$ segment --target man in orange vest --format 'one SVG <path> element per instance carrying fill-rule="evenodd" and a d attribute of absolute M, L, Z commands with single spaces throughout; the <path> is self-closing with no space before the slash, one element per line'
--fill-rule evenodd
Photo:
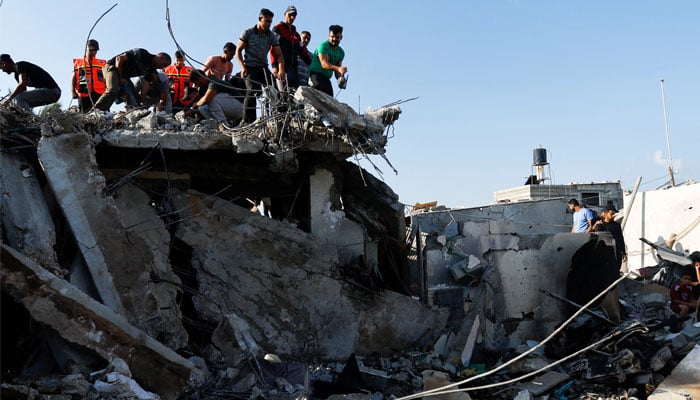
<path fill-rule="evenodd" d="M 189 80 L 189 76 L 193 68 L 190 66 L 185 65 L 185 58 L 181 51 L 177 50 L 174 55 L 175 59 L 175 63 L 166 67 L 164 71 L 170 82 L 170 91 L 172 99 L 172 104 L 173 112 L 175 113 L 188 107 L 191 103 L 194 96 L 190 94 L 196 94 L 196 91 L 186 89 L 192 88 L 192 84 Z"/>
<path fill-rule="evenodd" d="M 106 86 L 103 74 L 103 66 L 106 65 L 106 60 L 96 58 L 97 51 L 99 50 L 99 44 L 95 39 L 89 39 L 86 45 L 86 50 L 84 58 L 78 58 L 74 59 L 74 72 L 71 83 L 71 92 L 73 98 L 79 99 L 80 112 L 86 112 L 92 109 L 93 105 L 97 100 L 105 91 Z"/>

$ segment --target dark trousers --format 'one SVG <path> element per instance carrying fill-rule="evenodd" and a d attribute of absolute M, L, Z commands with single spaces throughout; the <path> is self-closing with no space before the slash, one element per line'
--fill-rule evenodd
<path fill-rule="evenodd" d="M 86 113 L 90 111 L 99 98 L 100 98 L 101 94 L 93 92 L 91 92 L 89 96 L 81 97 L 79 97 L 79 103 L 80 111 L 84 113 Z"/>
<path fill-rule="evenodd" d="M 272 85 L 275 79 L 267 67 L 246 67 L 247 73 L 245 78 L 246 92 L 245 98 L 243 103 L 244 113 L 244 122 L 250 123 L 256 120 L 256 106 L 257 98 L 260 94 L 263 86 Z"/>
<path fill-rule="evenodd" d="M 312 72 L 310 73 L 311 87 L 321 91 L 333 97 L 333 90 L 332 85 L 330 79 L 322 75 L 317 73 Z"/>

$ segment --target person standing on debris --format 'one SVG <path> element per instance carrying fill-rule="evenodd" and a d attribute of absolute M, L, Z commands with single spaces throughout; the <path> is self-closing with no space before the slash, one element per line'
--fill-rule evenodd
<path fill-rule="evenodd" d="M 221 80 L 227 80 L 231 78 L 233 67 L 232 59 L 236 53 L 236 46 L 231 42 L 226 42 L 223 48 L 223 55 L 219 56 L 217 55 L 209 56 L 205 62 L 203 69 L 207 76 L 214 76 Z"/>
<path fill-rule="evenodd" d="M 574 233 L 584 233 L 591 232 L 593 224 L 594 215 L 592 211 L 586 207 L 581 205 L 576 199 L 573 198 L 568 201 L 568 206 L 570 210 L 574 211 L 573 218 L 573 222 L 571 232 Z"/>
<path fill-rule="evenodd" d="M 124 52 L 108 60 L 103 69 L 103 73 L 106 81 L 106 90 L 98 100 L 95 105 L 95 109 L 99 109 L 103 111 L 108 111 L 119 94 L 121 88 L 126 86 L 127 82 L 130 78 L 142 76 L 150 76 L 155 69 L 163 69 L 171 63 L 171 59 L 169 55 L 163 52 L 153 55 L 146 50 L 141 48 L 135 48 Z"/>
<path fill-rule="evenodd" d="M 312 52 L 308 50 L 308 46 L 310 42 L 311 38 L 310 32 L 306 31 L 302 31 L 300 36 L 301 38 L 301 47 L 299 51 L 299 56 L 297 60 L 297 72 L 299 79 L 299 86 L 308 86 L 309 73 L 308 68 L 311 62 L 313 56 Z M 307 56 L 304 59 L 304 53 Z"/>
<path fill-rule="evenodd" d="M 342 65 L 345 55 L 344 50 L 340 47 L 340 43 L 343 37 L 343 27 L 339 25 L 330 25 L 328 40 L 321 43 L 315 51 L 312 61 L 309 67 L 309 73 L 312 87 L 333 97 L 333 90 L 330 79 L 334 74 L 338 81 L 338 88 L 345 89 L 347 82 L 345 75 L 348 68 Z"/>
<path fill-rule="evenodd" d="M 18 84 L 8 98 L 3 101 L 2 106 L 7 106 L 13 99 L 17 106 L 29 111 L 34 107 L 46 105 L 57 102 L 61 95 L 61 91 L 53 78 L 42 68 L 32 63 L 25 61 L 19 61 L 15 63 L 9 54 L 0 54 L 0 69 L 8 74 L 14 73 L 14 77 Z M 33 87 L 35 90 L 27 90 L 28 87 Z"/>
<path fill-rule="evenodd" d="M 193 84 L 199 88 L 202 95 L 194 104 L 198 109 L 204 118 L 213 118 L 225 129 L 231 129 L 229 122 L 235 123 L 242 119 L 243 115 L 243 105 L 234 97 L 236 89 L 226 82 L 214 76 L 207 77 L 203 71 L 194 69 L 190 74 L 189 79 Z"/>
<path fill-rule="evenodd" d="M 619 268 L 627 258 L 626 251 L 626 247 L 620 224 L 614 220 L 614 216 L 617 211 L 613 205 L 607 205 L 600 214 L 602 219 L 594 222 L 592 231 L 596 231 L 598 232 L 603 231 L 610 232 L 613 237 L 615 244 L 616 259 L 618 263 Z"/>
<path fill-rule="evenodd" d="M 268 68 L 267 57 L 268 52 L 272 51 L 274 59 L 278 62 L 277 71 L 277 79 L 283 82 L 286 78 L 284 60 L 277 37 L 270 29 L 275 14 L 268 9 L 264 8 L 260 10 L 257 24 L 241 33 L 236 50 L 236 57 L 241 67 L 241 77 L 245 79 L 246 87 L 246 93 L 244 103 L 244 117 L 240 124 L 252 123 L 256 118 L 256 99 L 263 86 L 271 86 L 274 81 L 274 77 Z M 245 59 L 243 54 L 245 50 Z"/>
<path fill-rule="evenodd" d="M 72 98 L 79 99 L 79 110 L 84 113 L 92 109 L 94 104 L 105 91 L 106 86 L 102 68 L 106 65 L 106 60 L 97 58 L 96 57 L 99 47 L 97 40 L 89 39 L 86 45 L 85 57 L 81 58 L 76 58 L 73 60 L 74 66 L 74 73 L 71 82 L 71 88 Z"/>
<path fill-rule="evenodd" d="M 155 112 L 164 111 L 168 113 L 172 113 L 172 100 L 170 94 L 170 85 L 167 76 L 164 72 L 153 70 L 147 75 L 142 76 L 137 79 L 135 85 L 135 92 L 138 97 L 140 105 L 146 107 L 155 106 Z"/>
<path fill-rule="evenodd" d="M 285 20 L 275 25 L 272 31 L 277 35 L 281 52 L 284 58 L 284 63 L 286 74 L 287 88 L 291 90 L 296 89 L 300 84 L 300 78 L 298 72 L 298 58 L 301 57 L 308 65 L 311 61 L 307 52 L 301 50 L 301 37 L 297 31 L 294 24 L 297 14 L 297 8 L 292 5 L 287 7 L 284 14 Z M 272 70 L 274 76 L 278 76 L 277 61 L 274 56 L 274 51 L 271 58 Z"/>
<path fill-rule="evenodd" d="M 193 98 L 186 95 L 191 92 L 186 89 L 193 87 L 189 80 L 189 76 L 193 69 L 191 66 L 185 65 L 185 59 L 183 53 L 179 50 L 174 53 L 175 63 L 166 67 L 164 71 L 169 81 L 171 99 L 173 112 L 177 112 L 186 108 L 192 102 Z"/>

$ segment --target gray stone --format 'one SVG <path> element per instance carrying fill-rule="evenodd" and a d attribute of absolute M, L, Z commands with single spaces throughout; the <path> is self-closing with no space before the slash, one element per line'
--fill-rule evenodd
<path fill-rule="evenodd" d="M 527 390 L 522 390 L 518 392 L 518 393 L 514 398 L 514 400 L 533 400 L 534 398 L 532 394 L 532 393 Z"/>
<path fill-rule="evenodd" d="M 142 129 L 149 130 L 155 129 L 158 125 L 158 118 L 155 114 L 151 113 L 138 120 L 136 124 L 137 127 Z"/>
<path fill-rule="evenodd" d="M 682 399 L 696 399 L 700 398 L 700 384 L 698 378 L 700 375 L 700 345 L 696 345 L 676 366 L 671 372 L 647 398 L 651 400 Z"/>
<path fill-rule="evenodd" d="M 7 151 L 0 156 L 0 178 L 2 182 L 0 202 L 0 212 L 3 231 L 8 244 L 15 249 L 33 259 L 46 268 L 60 275 L 62 274 L 53 249 L 56 243 L 55 227 L 33 167 L 21 154 Z"/>
<path fill-rule="evenodd" d="M 256 136 L 251 134 L 234 133 L 231 137 L 232 137 L 232 143 L 238 153 L 244 154 L 257 153 L 261 151 L 264 147 L 264 144 L 262 140 Z"/>
<path fill-rule="evenodd" d="M 660 349 L 657 352 L 651 359 L 649 363 L 653 371 L 658 371 L 662 369 L 672 357 L 672 353 L 670 348 L 667 346 L 665 346 Z"/>
<path fill-rule="evenodd" d="M 173 351 L 150 337 L 132 325 L 122 316 L 92 299 L 70 284 L 47 271 L 29 259 L 3 244 L 2 253 L 3 267 L 0 271 L 0 279 L 3 291 L 11 295 L 29 311 L 33 319 L 52 328 L 67 341 L 90 350 L 106 360 L 111 360 L 118 357 L 126 361 L 133 375 L 146 387 L 158 393 L 166 399 L 175 399 L 190 377 L 192 365 Z M 155 364 L 160 368 L 154 369 Z"/>
<path fill-rule="evenodd" d="M 260 355 L 260 348 L 251 335 L 249 326 L 245 321 L 234 313 L 228 313 L 217 327 L 212 334 L 212 342 L 220 351 L 226 366 L 229 367 L 241 367 L 244 361 L 251 358 L 255 358 Z"/>
<path fill-rule="evenodd" d="M 282 356 L 292 356 L 312 353 L 332 359 L 345 359 L 353 352 L 367 352 L 406 347 L 424 339 L 430 340 L 444 324 L 447 316 L 442 311 L 433 311 L 409 297 L 385 290 L 373 298 L 357 299 L 350 295 L 353 288 L 334 275 L 338 264 L 337 249 L 319 238 L 299 230 L 289 224 L 263 217 L 218 198 L 193 192 L 174 194 L 176 208 L 184 211 L 175 235 L 192 247 L 192 265 L 197 271 L 199 290 L 208 294 L 206 299 L 198 297 L 193 299 L 200 318 L 220 322 L 223 315 L 234 312 L 249 324 L 251 335 L 260 347 Z M 236 252 L 230 251 L 233 243 Z"/>

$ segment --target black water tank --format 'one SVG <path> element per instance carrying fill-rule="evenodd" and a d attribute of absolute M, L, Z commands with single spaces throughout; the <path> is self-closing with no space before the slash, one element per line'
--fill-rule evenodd
<path fill-rule="evenodd" d="M 548 164 L 547 159 L 547 154 L 546 149 L 542 148 L 537 148 L 533 150 L 533 165 L 538 166 L 546 165 Z"/>

